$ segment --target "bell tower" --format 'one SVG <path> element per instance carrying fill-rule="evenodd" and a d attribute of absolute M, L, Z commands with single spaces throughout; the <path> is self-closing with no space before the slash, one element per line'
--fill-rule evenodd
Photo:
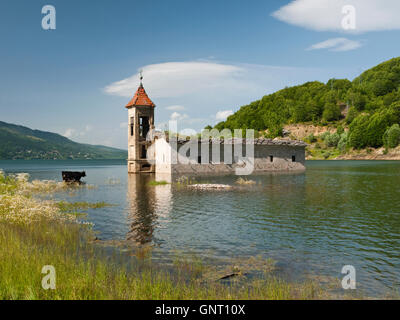
<path fill-rule="evenodd" d="M 154 111 L 155 105 L 148 96 L 143 86 L 142 82 L 143 78 L 142 73 L 140 73 L 140 85 L 131 101 L 125 106 L 128 110 L 128 173 L 139 173 L 144 172 L 151 173 L 155 172 L 155 165 L 150 163 L 147 159 L 153 159 L 153 155 L 147 154 L 150 152 L 149 148 L 153 142 L 152 140 L 146 139 L 150 130 L 154 129 Z"/>

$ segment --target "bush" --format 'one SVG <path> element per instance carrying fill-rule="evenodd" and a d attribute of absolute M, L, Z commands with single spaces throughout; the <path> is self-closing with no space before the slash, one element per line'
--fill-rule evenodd
<path fill-rule="evenodd" d="M 386 130 L 383 136 L 384 146 L 385 144 L 386 148 L 393 148 L 397 147 L 400 143 L 400 128 L 399 124 L 395 124 Z"/>
<path fill-rule="evenodd" d="M 340 136 L 338 133 L 328 134 L 325 140 L 326 143 L 328 147 L 337 147 L 338 144 L 340 140 Z"/>
<path fill-rule="evenodd" d="M 330 134 L 330 132 L 328 131 L 325 132 L 320 135 L 320 137 L 324 142 Z"/>
<path fill-rule="evenodd" d="M 348 134 L 346 133 L 342 133 L 340 137 L 340 139 L 337 146 L 340 151 L 342 152 L 346 149 L 348 142 Z"/>
<path fill-rule="evenodd" d="M 323 153 L 322 151 L 322 155 L 324 159 L 328 159 L 331 155 L 332 154 L 328 151 L 324 151 Z"/>
<path fill-rule="evenodd" d="M 327 103 L 325 106 L 323 114 L 323 120 L 328 121 L 330 121 L 339 120 L 339 119 L 341 115 L 340 107 L 333 103 Z"/>
<path fill-rule="evenodd" d="M 368 142 L 367 141 L 365 133 L 366 132 L 369 120 L 369 115 L 366 115 L 362 114 L 355 118 L 351 124 L 350 127 L 349 138 L 348 136 L 350 146 L 358 149 L 366 147 Z"/>
<path fill-rule="evenodd" d="M 395 120 L 393 114 L 390 110 L 383 110 L 372 115 L 368 124 L 366 133 L 367 141 L 368 146 L 373 147 L 381 147 L 383 144 L 383 136 L 388 127 L 389 127 L 395 123 Z"/>
<path fill-rule="evenodd" d="M 351 107 L 348 112 L 348 113 L 346 117 L 346 122 L 347 124 L 351 124 L 353 121 L 357 116 L 357 109 L 355 107 Z"/>
<path fill-rule="evenodd" d="M 306 142 L 311 143 L 317 142 L 317 137 L 315 137 L 315 136 L 312 132 L 310 135 L 305 138 L 305 140 Z"/>
<path fill-rule="evenodd" d="M 394 124 L 396 121 L 396 117 L 392 110 L 388 110 L 384 110 L 375 113 L 371 116 L 367 115 L 360 115 L 351 123 L 350 128 L 349 142 L 350 146 L 357 148 L 373 147 L 375 148 L 383 146 L 383 137 L 387 128 Z"/>
<path fill-rule="evenodd" d="M 337 133 L 338 135 L 342 135 L 344 133 L 344 129 L 340 124 L 337 128 L 336 134 Z"/>

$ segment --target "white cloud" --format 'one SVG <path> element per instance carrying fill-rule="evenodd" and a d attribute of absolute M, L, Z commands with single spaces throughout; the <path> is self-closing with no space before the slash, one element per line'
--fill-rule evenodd
<path fill-rule="evenodd" d="M 250 99 L 260 98 L 260 96 L 289 85 L 296 84 L 306 75 L 309 80 L 314 80 L 311 74 L 321 74 L 322 70 L 314 68 L 302 68 L 262 65 L 248 64 L 231 64 L 200 61 L 198 62 L 172 62 L 148 65 L 140 68 L 144 75 L 144 85 L 149 96 L 158 105 L 166 105 L 166 109 L 172 111 L 181 111 L 191 109 L 195 109 L 202 112 L 206 109 L 217 105 L 230 104 L 239 104 Z M 139 85 L 139 77 L 137 73 L 130 77 L 123 80 L 112 83 L 104 88 L 104 92 L 108 94 L 131 98 Z"/>
<path fill-rule="evenodd" d="M 71 128 L 68 128 L 63 135 L 68 138 L 72 138 L 75 134 L 76 130 Z"/>
<path fill-rule="evenodd" d="M 317 43 L 309 47 L 308 50 L 314 50 L 327 49 L 331 51 L 335 51 L 340 52 L 354 50 L 359 48 L 363 45 L 360 41 L 350 40 L 346 38 L 333 38 L 322 42 Z"/>
<path fill-rule="evenodd" d="M 342 12 L 343 7 L 347 5 L 351 5 L 355 7 L 356 13 L 356 29 L 349 32 L 367 32 L 372 31 L 395 30 L 400 29 L 400 20 L 398 17 L 400 10 L 400 0 L 304 0 L 295 0 L 280 8 L 271 15 L 284 22 L 309 29 L 319 31 L 345 31 L 342 26 L 342 21 L 345 16 Z"/>
<path fill-rule="evenodd" d="M 233 111 L 231 110 L 228 110 L 224 111 L 218 111 L 216 114 L 216 120 L 221 121 L 225 121 L 229 116 L 233 114 Z"/>
<path fill-rule="evenodd" d="M 170 117 L 171 120 L 181 121 L 188 118 L 188 115 L 187 114 L 183 114 L 183 115 L 177 112 L 173 112 L 171 116 Z"/>
<path fill-rule="evenodd" d="M 119 126 L 121 127 L 119 128 L 125 128 L 129 125 L 128 124 L 127 122 L 121 122 Z"/>
<path fill-rule="evenodd" d="M 185 110 L 185 107 L 180 105 L 174 105 L 166 107 L 167 110 L 174 111 L 181 111 Z"/>
<path fill-rule="evenodd" d="M 68 128 L 63 135 L 64 136 L 70 139 L 78 137 L 82 137 L 87 135 L 87 134 L 93 130 L 93 128 L 91 125 L 87 125 L 81 130 L 74 129 L 72 128 Z"/>
<path fill-rule="evenodd" d="M 172 62 L 149 65 L 142 67 L 146 89 L 152 98 L 168 98 L 191 94 L 200 91 L 207 92 L 211 90 L 214 91 L 230 85 L 233 90 L 238 89 L 238 83 L 236 80 L 243 76 L 243 69 L 237 66 L 210 62 L 202 62 Z M 104 88 L 106 93 L 126 97 L 131 97 L 139 84 L 139 75 L 138 73 L 130 77 L 113 83 Z"/>
<path fill-rule="evenodd" d="M 155 110 L 155 122 L 157 126 L 167 123 L 171 118 L 179 121 L 179 126 L 188 126 L 200 131 L 206 124 L 213 124 L 216 119 L 216 112 L 230 110 L 235 111 L 239 108 L 268 94 L 288 86 L 296 85 L 315 80 L 326 81 L 330 78 L 353 77 L 358 73 L 353 70 L 336 68 L 329 70 L 310 67 L 309 68 L 246 64 L 240 63 L 234 64 L 200 61 L 202 62 L 170 62 L 145 66 L 139 69 L 144 69 L 144 85 L 149 96 L 158 107 Z M 124 96 L 126 101 L 122 101 L 121 105 L 129 100 L 133 95 L 139 84 L 137 73 L 127 79 L 113 83 L 105 88 L 105 92 L 119 96 Z"/>

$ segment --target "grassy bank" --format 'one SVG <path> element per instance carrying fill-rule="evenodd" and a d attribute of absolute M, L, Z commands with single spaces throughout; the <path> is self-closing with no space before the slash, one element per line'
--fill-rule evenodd
<path fill-rule="evenodd" d="M 28 182 L 26 176 L 6 177 L 0 172 L 0 259 L 0 299 L 312 299 L 329 298 L 329 294 L 314 282 L 300 283 L 288 283 L 269 275 L 268 270 L 264 271 L 265 276 L 252 280 L 223 282 L 218 279 L 205 279 L 206 268 L 197 261 L 182 259 L 168 272 L 152 265 L 151 260 L 141 260 L 115 249 L 107 251 L 93 242 L 94 235 L 89 224 L 78 223 L 76 215 L 67 213 L 68 209 L 95 207 L 97 205 L 74 204 L 70 205 L 40 200 L 34 197 L 35 193 L 66 189 L 75 187 L 53 182 Z M 55 266 L 56 274 L 56 290 L 44 290 L 41 284 L 44 276 L 41 272 L 45 265 Z M 233 278 L 241 279 L 239 271 Z M 103 202 L 98 207 L 106 206 Z"/>
<path fill-rule="evenodd" d="M 311 299 L 321 297 L 316 285 L 310 283 L 299 285 L 290 284 L 274 278 L 255 281 L 246 286 L 225 285 L 221 283 L 211 283 L 205 284 L 197 281 L 200 271 L 185 264 L 179 264 L 175 268 L 181 268 L 181 272 L 173 276 L 165 272 L 154 270 L 149 266 L 145 269 L 129 264 L 130 268 L 125 268 L 120 262 L 125 260 L 116 254 L 110 257 L 96 248 L 83 236 L 78 225 L 67 225 L 63 223 L 50 223 L 44 221 L 33 226 L 18 226 L 0 223 L 0 243 L 3 249 L 0 254 L 0 272 L 2 276 L 0 282 L 0 299 L 294 299 Z M 51 265 L 55 267 L 56 273 L 56 290 L 44 290 L 41 286 L 41 281 L 44 276 L 41 272 L 44 265 Z M 191 275 L 192 269 L 197 271 Z"/>

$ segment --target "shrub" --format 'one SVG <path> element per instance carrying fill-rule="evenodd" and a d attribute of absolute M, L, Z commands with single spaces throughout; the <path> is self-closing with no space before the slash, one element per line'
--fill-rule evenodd
<path fill-rule="evenodd" d="M 316 136 L 312 133 L 306 137 L 305 140 L 306 142 L 311 143 L 317 142 L 317 137 L 314 137 Z"/>
<path fill-rule="evenodd" d="M 353 121 L 357 116 L 357 109 L 355 107 L 351 107 L 348 112 L 348 113 L 346 117 L 346 122 L 347 124 L 351 124 Z"/>
<path fill-rule="evenodd" d="M 388 127 L 390 127 L 395 121 L 393 113 L 389 110 L 383 110 L 372 115 L 368 124 L 366 133 L 368 146 L 373 147 L 381 147 L 383 144 L 383 136 Z"/>
<path fill-rule="evenodd" d="M 343 126 L 339 125 L 337 128 L 336 134 L 337 133 L 338 135 L 342 135 L 344 133 L 344 129 Z"/>
<path fill-rule="evenodd" d="M 330 132 L 328 131 L 325 132 L 320 135 L 320 137 L 324 142 L 330 134 Z"/>
<path fill-rule="evenodd" d="M 326 137 L 325 141 L 328 147 L 337 147 L 338 144 L 340 139 L 340 135 L 337 133 L 332 133 L 334 134 L 330 134 Z"/>
<path fill-rule="evenodd" d="M 397 147 L 400 143 L 400 128 L 399 124 L 395 124 L 386 130 L 383 136 L 384 145 L 388 148 L 393 148 Z"/>
<path fill-rule="evenodd" d="M 322 151 L 322 157 L 323 155 L 324 159 L 328 159 L 331 155 L 332 154 L 328 151 L 324 151 L 323 153 Z"/>
<path fill-rule="evenodd" d="M 327 103 L 325 106 L 323 114 L 323 120 L 328 121 L 330 121 L 339 120 L 339 119 L 341 115 L 340 107 L 333 103 Z"/>
<path fill-rule="evenodd" d="M 383 146 L 383 137 L 387 128 L 395 123 L 396 118 L 392 110 L 383 110 L 376 113 L 371 116 L 367 115 L 360 115 L 351 123 L 350 128 L 349 142 L 350 146 L 357 148 L 374 147 L 374 148 Z"/>
<path fill-rule="evenodd" d="M 342 152 L 346 149 L 348 142 L 348 135 L 346 132 L 341 134 L 340 139 L 337 146 L 340 151 Z"/>
<path fill-rule="evenodd" d="M 350 127 L 349 138 L 348 136 L 350 146 L 358 149 L 366 147 L 368 142 L 367 141 L 365 133 L 367 128 L 369 119 L 369 115 L 362 114 L 355 118 L 351 124 Z"/>

